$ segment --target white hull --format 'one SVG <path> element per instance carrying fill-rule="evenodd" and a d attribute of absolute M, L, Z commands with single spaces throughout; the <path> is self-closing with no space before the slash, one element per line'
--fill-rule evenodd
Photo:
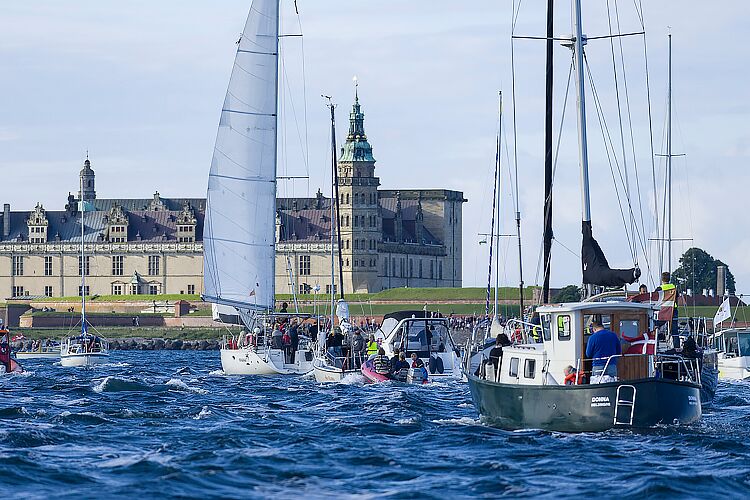
<path fill-rule="evenodd" d="M 344 370 L 327 364 L 320 358 L 316 358 L 313 364 L 313 371 L 316 381 L 319 383 L 333 382 L 334 383 L 340 382 L 347 376 L 361 373 L 359 369 L 353 370 Z"/>
<path fill-rule="evenodd" d="M 108 362 L 109 358 L 108 352 L 100 352 L 96 353 L 66 354 L 60 356 L 60 364 L 64 367 L 85 367 L 103 364 Z"/>
<path fill-rule="evenodd" d="M 228 375 L 277 375 L 306 374 L 312 370 L 312 361 L 308 361 L 306 355 L 309 351 L 300 350 L 296 352 L 294 363 L 285 363 L 285 355 L 283 351 L 278 349 L 270 349 L 266 351 L 257 352 L 249 348 L 242 348 L 238 349 L 221 349 L 220 353 L 223 372 Z"/>
<path fill-rule="evenodd" d="M 719 378 L 724 379 L 741 380 L 750 379 L 750 356 L 740 356 L 736 357 L 724 358 L 720 357 L 718 361 L 719 373 Z"/>
<path fill-rule="evenodd" d="M 26 351 L 16 352 L 15 357 L 20 360 L 35 359 L 60 359 L 60 349 L 54 351 L 42 352 Z"/>

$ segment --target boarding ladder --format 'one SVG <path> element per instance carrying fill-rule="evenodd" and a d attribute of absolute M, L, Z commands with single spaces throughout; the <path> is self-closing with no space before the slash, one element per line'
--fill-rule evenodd
<path fill-rule="evenodd" d="M 636 388 L 632 385 L 624 384 L 617 387 L 616 400 L 614 416 L 614 426 L 632 426 L 634 414 L 636 395 Z"/>

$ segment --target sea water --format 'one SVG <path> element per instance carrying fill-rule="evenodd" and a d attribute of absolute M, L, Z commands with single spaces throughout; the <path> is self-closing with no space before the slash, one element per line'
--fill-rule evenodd
<path fill-rule="evenodd" d="M 26 374 L 0 377 L 0 491 L 18 498 L 215 498 L 296 497 L 317 498 L 362 497 L 366 498 L 565 497 L 748 497 L 750 493 L 750 383 L 721 383 L 713 406 L 696 425 L 639 431 L 619 430 L 595 434 L 568 434 L 534 431 L 508 432 L 483 425 L 471 403 L 468 385 L 451 381 L 418 386 L 392 384 L 364 385 L 360 377 L 351 377 L 341 384 L 319 384 L 309 377 L 223 377 L 217 352 L 169 351 L 141 352 L 116 351 L 109 364 L 90 369 L 64 368 L 48 360 L 26 360 Z"/>

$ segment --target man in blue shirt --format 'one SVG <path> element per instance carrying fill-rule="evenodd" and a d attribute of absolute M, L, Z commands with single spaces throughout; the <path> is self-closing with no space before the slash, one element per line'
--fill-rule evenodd
<path fill-rule="evenodd" d="M 610 330 L 604 328 L 600 320 L 594 320 L 591 324 L 591 328 L 593 332 L 587 343 L 586 352 L 586 358 L 593 359 L 592 376 L 608 375 L 612 377 L 617 377 L 617 358 L 611 359 L 607 365 L 608 359 L 613 356 L 622 354 L 620 341 L 617 335 Z M 608 367 L 604 373 L 605 366 Z"/>

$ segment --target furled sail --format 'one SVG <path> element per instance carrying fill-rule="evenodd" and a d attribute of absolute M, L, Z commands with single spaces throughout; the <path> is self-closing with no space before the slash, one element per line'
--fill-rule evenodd
<path fill-rule="evenodd" d="M 582 221 L 582 228 L 583 235 L 582 250 L 583 283 L 601 286 L 621 286 L 632 283 L 637 280 L 640 275 L 640 270 L 637 268 L 623 269 L 611 269 L 603 252 L 597 241 L 593 238 L 591 221 Z"/>
<path fill-rule="evenodd" d="M 273 309 L 274 297 L 275 220 L 277 133 L 278 59 L 278 0 L 254 0 L 242 35 L 239 41 L 233 68 L 221 115 L 209 176 L 204 234 L 204 298 L 208 301 L 244 309 Z"/>

